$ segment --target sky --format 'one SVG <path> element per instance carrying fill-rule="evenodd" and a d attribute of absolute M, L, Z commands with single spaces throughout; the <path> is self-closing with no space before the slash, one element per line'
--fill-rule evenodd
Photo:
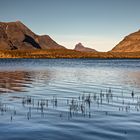
<path fill-rule="evenodd" d="M 80 42 L 87 47 L 93 48 L 99 51 L 106 51 L 110 50 L 117 44 L 127 35 L 140 29 L 140 0 L 0 0 L 0 22 L 7 22 L 20 20 L 22 22 L 34 32 L 39 35 L 46 34 L 50 36 L 58 43 L 72 50 L 76 44 Z"/>

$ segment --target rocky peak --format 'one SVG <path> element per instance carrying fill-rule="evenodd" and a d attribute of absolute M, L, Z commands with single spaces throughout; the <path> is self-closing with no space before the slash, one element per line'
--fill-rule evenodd
<path fill-rule="evenodd" d="M 84 52 L 98 52 L 96 50 L 91 48 L 85 47 L 84 46 L 82 43 L 78 43 L 78 45 L 77 43 L 74 49 L 74 50 Z"/>
<path fill-rule="evenodd" d="M 76 43 L 75 49 L 85 48 L 82 43 L 78 43 L 77 45 Z"/>

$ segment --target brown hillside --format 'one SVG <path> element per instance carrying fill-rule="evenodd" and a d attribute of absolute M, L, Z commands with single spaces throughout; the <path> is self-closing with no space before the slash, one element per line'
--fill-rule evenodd
<path fill-rule="evenodd" d="M 4 23 L 6 22 L 0 22 L 0 50 L 23 50 L 34 49 L 63 49 L 66 48 L 58 44 L 47 35 L 39 36 L 34 33 L 27 27 L 22 23 L 19 21 L 15 21 L 17 22 L 10 22 Z"/>
<path fill-rule="evenodd" d="M 113 52 L 140 52 L 140 30 L 127 36 L 117 45 L 110 51 Z"/>

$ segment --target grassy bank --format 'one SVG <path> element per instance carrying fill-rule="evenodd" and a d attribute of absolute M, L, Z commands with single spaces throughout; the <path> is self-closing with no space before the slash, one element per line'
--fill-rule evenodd
<path fill-rule="evenodd" d="M 93 53 L 89 52 L 91 53 L 85 52 L 80 52 L 72 50 L 65 50 L 67 49 L 62 50 L 56 49 L 58 50 L 54 50 L 50 49 L 52 50 L 11 50 L 13 51 L 9 50 L 5 50 L 7 51 L 0 50 L 0 58 L 140 58 L 140 52 L 131 53 L 131 52 L 120 53 L 110 52 L 91 52 Z"/>

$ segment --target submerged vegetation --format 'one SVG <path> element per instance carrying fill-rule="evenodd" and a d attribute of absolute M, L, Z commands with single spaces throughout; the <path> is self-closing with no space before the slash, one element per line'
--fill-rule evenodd
<path fill-rule="evenodd" d="M 0 58 L 140 58 L 140 52 L 83 52 L 67 49 L 48 49 L 46 50 L 0 50 Z"/>
<path fill-rule="evenodd" d="M 8 106 L 9 105 L 5 103 L 0 100 L 0 114 L 3 115 L 9 114 L 9 118 L 11 121 L 17 117 L 18 117 L 19 111 L 25 118 L 26 116 L 28 120 L 35 117 L 32 116 L 36 114 L 44 118 L 48 117 L 48 115 L 55 115 L 58 117 L 68 118 L 69 119 L 75 117 L 82 117 L 86 118 L 87 117 L 91 118 L 96 114 L 108 115 L 112 112 L 112 108 L 116 113 L 123 112 L 129 113 L 134 112 L 139 112 L 140 110 L 140 97 L 136 95 L 133 91 L 128 94 L 122 92 L 122 94 L 118 95 L 114 95 L 111 88 L 108 90 L 107 88 L 105 91 L 101 90 L 100 92 L 88 93 L 83 92 L 83 93 L 78 96 L 74 97 L 59 97 L 55 96 L 49 97 L 45 99 L 37 99 L 33 97 L 30 96 L 24 97 L 11 96 L 11 101 L 18 100 L 19 100 L 19 102 L 26 111 L 21 112 L 14 107 L 13 109 Z M 65 111 L 61 111 L 62 106 L 64 109 L 65 107 Z"/>

